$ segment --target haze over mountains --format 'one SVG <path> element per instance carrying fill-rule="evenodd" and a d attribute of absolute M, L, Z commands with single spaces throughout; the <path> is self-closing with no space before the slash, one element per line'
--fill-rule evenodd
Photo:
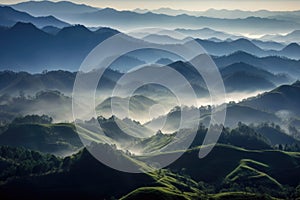
<path fill-rule="evenodd" d="M 34 17 L 25 12 L 21 12 L 17 11 L 10 7 L 6 6 L 0 6 L 0 25 L 3 26 L 12 26 L 18 22 L 25 22 L 34 24 L 36 26 L 41 28 L 47 26 L 52 26 L 62 28 L 62 27 L 69 26 L 69 24 L 60 20 L 56 19 L 55 17 L 51 16 Z"/>
<path fill-rule="evenodd" d="M 264 10 L 256 11 L 228 10 L 187 11 L 169 9 L 121 11 L 110 8 L 95 8 L 91 6 L 69 2 L 28 1 L 8 6 L 0 6 L 0 109 L 0 196 L 5 199 L 52 199 L 56 198 L 115 199 L 131 200 L 140 199 L 177 200 L 198 199 L 297 199 L 300 195 L 300 108 L 300 62 L 299 11 L 287 11 L 281 12 Z M 95 46 L 116 34 L 122 35 L 115 47 L 122 49 L 127 46 L 152 45 L 159 48 L 144 48 L 120 56 L 105 70 L 94 91 L 89 83 L 98 73 L 97 69 L 79 71 L 79 66 Z M 190 64 L 195 60 L 207 56 L 200 52 L 188 61 L 171 52 L 163 51 L 161 47 L 181 48 L 184 52 L 191 41 L 201 45 L 216 65 L 225 88 L 226 98 L 218 103 L 212 104 L 207 80 Z M 84 90 L 79 93 L 84 98 L 82 102 L 74 98 L 74 84 L 78 74 L 84 78 Z M 124 30 L 143 27 L 162 27 L 168 30 L 141 30 L 135 33 L 129 33 Z M 142 84 L 131 93 L 113 93 L 116 88 L 127 89 L 138 84 Z M 84 114 L 90 111 L 85 105 L 91 107 L 92 116 L 75 116 L 74 107 Z M 172 90 L 156 82 L 170 80 L 174 87 Z M 169 74 L 167 70 L 180 74 L 185 82 L 177 83 L 177 77 Z M 212 147 L 212 151 L 204 158 L 199 159 L 199 153 Z M 218 122 L 218 114 L 226 114 L 225 122 Z M 101 52 L 95 60 L 103 58 L 109 52 Z M 189 84 L 197 99 L 186 90 Z M 88 103 L 90 92 L 96 98 Z M 210 70 L 209 65 L 203 62 L 204 70 Z M 126 82 L 121 81 L 125 76 L 133 78 Z M 145 76 L 133 77 L 143 71 Z M 186 98 L 182 102 L 180 96 Z M 168 161 L 173 163 L 165 166 Z M 146 79 L 151 81 L 145 84 Z"/>
<path fill-rule="evenodd" d="M 298 19 L 299 15 L 299 12 L 281 12 L 261 11 L 255 12 L 233 11 L 219 10 L 221 11 L 210 10 L 199 15 L 194 16 L 187 12 L 172 16 L 167 12 L 164 14 L 157 14 L 154 12 L 139 13 L 131 11 L 119 11 L 109 8 L 94 8 L 84 5 L 78 5 L 67 2 L 59 2 L 57 3 L 45 1 L 41 1 L 39 2 L 27 2 L 16 4 L 11 6 L 17 10 L 24 11 L 36 16 L 47 15 L 52 15 L 70 23 L 79 23 L 90 26 L 108 26 L 119 29 L 124 29 L 142 27 L 148 27 L 189 28 L 200 28 L 209 27 L 214 29 L 232 32 L 248 32 L 256 34 L 275 33 L 279 32 L 284 33 L 290 32 L 299 27 L 298 20 L 290 20 L 290 18 Z M 232 17 L 226 17 L 226 12 L 231 14 Z M 283 17 L 286 15 L 290 15 L 293 17 L 287 18 Z M 46 11 L 45 7 L 49 8 Z"/>
<path fill-rule="evenodd" d="M 300 11 L 273 11 L 265 10 L 249 11 L 239 10 L 237 9 L 233 10 L 223 9 L 219 10 L 215 9 L 209 9 L 205 11 L 195 11 L 181 10 L 177 10 L 169 8 L 161 8 L 159 9 L 152 10 L 142 9 L 135 9 L 134 11 L 141 13 L 151 12 L 155 13 L 172 15 L 176 15 L 185 14 L 197 16 L 203 16 L 219 18 L 230 18 L 228 19 L 235 18 L 244 18 L 254 16 L 258 17 L 275 18 L 279 17 L 288 19 L 295 19 L 300 16 Z"/>
<path fill-rule="evenodd" d="M 52 32 L 48 33 L 46 29 L 41 30 L 29 23 L 23 23 L 19 22 L 10 28 L 4 28 L 0 29 L 1 41 L 1 45 L 10 47 L 6 49 L 1 49 L 1 60 L 0 65 L 1 69 L 6 69 L 8 65 L 13 70 L 24 70 L 34 72 L 42 71 L 44 69 L 65 69 L 73 71 L 76 71 L 87 54 L 98 44 L 109 37 L 119 33 L 117 30 L 106 28 L 100 28 L 94 32 L 85 27 L 80 25 L 62 28 L 61 30 L 56 29 Z M 293 59 L 299 59 L 300 46 L 295 43 L 290 44 L 282 48 L 282 50 L 265 50 L 257 46 L 249 40 L 245 39 L 239 39 L 231 41 L 217 42 L 213 41 L 196 39 L 199 44 L 203 46 L 210 55 L 222 56 L 231 54 L 237 51 L 243 51 L 259 57 L 264 57 L 272 55 L 287 57 Z M 131 54 L 133 58 L 127 57 L 127 61 L 122 58 L 125 62 L 135 65 L 132 60 L 138 55 Z M 140 61 L 133 61 L 137 64 L 142 64 L 147 60 L 142 60 Z M 157 60 L 162 57 L 154 57 L 149 60 Z M 131 40 L 131 42 L 144 42 L 137 40 Z M 20 49 L 19 46 L 21 42 L 24 48 Z M 168 58 L 174 59 L 172 56 Z M 155 50 L 151 50 L 153 51 L 152 56 Z"/>

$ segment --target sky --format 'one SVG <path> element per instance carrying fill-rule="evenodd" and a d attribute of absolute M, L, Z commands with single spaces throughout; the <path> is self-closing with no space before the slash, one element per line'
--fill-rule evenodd
<path fill-rule="evenodd" d="M 300 10 L 300 0 L 68 0 L 76 3 L 85 4 L 100 8 L 109 7 L 115 8 L 121 10 L 129 10 L 137 8 L 148 9 L 155 9 L 163 7 L 167 7 L 175 9 L 196 10 L 200 11 L 205 10 L 212 8 L 217 9 L 226 9 L 255 10 L 260 10 L 264 9 L 269 10 L 276 10 L 280 11 L 285 10 Z M 0 4 L 13 4 L 27 0 L 0 0 Z M 60 1 L 58 0 L 51 0 L 54 1 Z"/>

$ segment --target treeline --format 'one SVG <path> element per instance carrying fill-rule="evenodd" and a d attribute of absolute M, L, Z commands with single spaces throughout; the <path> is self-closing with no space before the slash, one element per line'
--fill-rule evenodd
<path fill-rule="evenodd" d="M 18 148 L 6 146 L 0 146 L 0 181 L 4 181 L 8 178 L 18 177 L 25 176 L 32 174 L 39 175 L 47 172 L 52 171 L 58 170 L 62 162 L 62 159 L 56 157 L 56 156 L 48 154 L 42 154 L 38 152 L 19 147 Z"/>

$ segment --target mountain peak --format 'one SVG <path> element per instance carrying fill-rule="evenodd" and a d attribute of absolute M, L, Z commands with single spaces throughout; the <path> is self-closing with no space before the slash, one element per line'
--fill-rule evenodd
<path fill-rule="evenodd" d="M 87 33 L 92 33 L 89 29 L 82 25 L 73 25 L 75 26 L 71 26 L 65 27 L 58 32 L 59 35 L 64 34 L 69 34 L 76 33 L 78 36 L 78 34 Z"/>
<path fill-rule="evenodd" d="M 232 67 L 247 68 L 255 68 L 255 67 L 251 65 L 244 62 L 236 62 L 238 63 L 234 63 L 228 66 L 228 67 Z"/>
<path fill-rule="evenodd" d="M 108 27 L 101 27 L 95 31 L 93 32 L 97 34 L 102 34 L 107 33 L 116 34 L 121 33 L 119 31 Z"/>
<path fill-rule="evenodd" d="M 292 43 L 286 46 L 286 47 L 281 50 L 283 54 L 284 55 L 288 55 L 292 54 L 295 55 L 295 58 L 299 58 L 297 56 L 299 55 L 300 49 L 300 45 L 296 43 Z"/>
<path fill-rule="evenodd" d="M 237 43 L 241 45 L 245 45 L 250 46 L 257 48 L 260 48 L 258 47 L 249 40 L 244 38 L 240 38 L 235 40 L 230 42 L 229 40 L 229 43 Z"/>
<path fill-rule="evenodd" d="M 294 42 L 295 43 L 291 43 L 284 48 L 285 49 L 289 49 L 287 48 L 292 49 L 296 49 L 294 48 L 298 49 L 300 46 L 300 45 Z"/>
<path fill-rule="evenodd" d="M 108 12 L 107 13 L 111 12 L 115 12 L 118 11 L 114 9 L 109 7 L 105 7 L 107 8 L 104 8 L 98 11 L 104 12 Z"/>
<path fill-rule="evenodd" d="M 38 28 L 31 23 L 19 22 L 17 22 L 12 28 L 11 26 L 11 30 L 18 31 L 23 31 L 21 32 L 25 31 L 28 32 L 26 31 L 39 30 Z"/>
<path fill-rule="evenodd" d="M 229 55 L 231 56 L 235 56 L 242 57 L 240 56 L 249 57 L 257 57 L 244 51 L 237 51 Z"/>

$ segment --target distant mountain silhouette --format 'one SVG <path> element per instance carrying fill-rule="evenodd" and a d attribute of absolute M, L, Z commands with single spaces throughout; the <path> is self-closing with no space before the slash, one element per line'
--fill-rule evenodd
<path fill-rule="evenodd" d="M 202 16 L 218 18 L 225 18 L 232 19 L 241 18 L 245 18 L 253 16 L 258 17 L 263 17 L 279 19 L 286 19 L 284 20 L 292 19 L 296 20 L 299 15 L 299 10 L 291 11 L 275 11 L 265 10 L 249 11 L 236 9 L 232 10 L 228 9 L 217 9 L 211 8 L 207 10 L 203 11 L 193 11 L 181 9 L 174 9 L 166 7 L 161 7 L 163 8 L 153 9 L 154 10 L 146 9 L 140 9 L 138 8 L 133 11 L 140 13 L 144 13 L 151 12 L 159 14 L 165 14 L 174 16 L 179 15 L 186 14 L 194 16 Z"/>
<path fill-rule="evenodd" d="M 298 44 L 294 43 L 291 44 L 286 46 L 282 45 L 279 47 L 280 44 L 273 42 L 253 41 L 243 38 L 239 38 L 241 39 L 231 40 L 231 39 L 223 41 L 204 40 L 198 39 L 194 39 L 211 55 L 217 56 L 228 55 L 234 53 L 238 51 L 242 51 L 259 57 L 272 56 L 276 55 L 277 56 L 283 56 L 289 58 L 298 60 L 300 58 L 299 55 L 299 49 Z M 279 50 L 270 49 L 268 46 L 272 45 L 270 46 L 275 45 L 275 49 L 279 49 Z M 286 47 L 289 50 L 285 50 Z M 290 47 L 292 44 L 293 48 Z"/>
<path fill-rule="evenodd" d="M 278 51 L 283 49 L 285 45 L 281 43 L 273 41 L 264 41 L 256 39 L 252 39 L 254 40 L 251 40 L 251 42 L 260 48 L 266 50 L 276 50 Z"/>
<path fill-rule="evenodd" d="M 226 113 L 225 126 L 232 127 L 236 127 L 238 123 L 242 121 L 247 124 L 255 123 L 256 124 L 264 122 L 269 122 L 271 121 L 275 123 L 280 123 L 280 118 L 275 115 L 275 114 L 251 107 L 237 104 L 228 104 L 226 109 Z M 156 126 L 160 120 L 166 120 L 166 122 L 161 130 L 168 133 L 170 132 L 172 133 L 177 130 L 180 124 L 181 114 L 180 115 L 181 109 L 175 108 L 165 115 L 145 123 L 145 125 L 151 126 L 151 129 L 155 130 Z M 192 129 L 190 122 L 197 120 L 205 126 L 209 125 L 211 119 L 209 110 L 206 110 L 194 108 L 190 108 L 185 110 L 188 112 L 194 112 L 199 110 L 200 114 L 200 118 L 194 118 L 198 116 L 192 116 L 184 121 L 181 125 L 181 127 Z M 221 112 L 220 110 L 216 113 Z"/>
<path fill-rule="evenodd" d="M 130 11 L 120 11 L 110 8 L 106 8 L 93 12 L 88 12 L 75 14 L 68 18 L 63 18 L 65 21 L 74 22 L 91 26 L 109 26 L 115 28 L 123 29 L 145 27 L 157 27 L 170 28 L 174 29 L 179 27 L 186 28 L 191 28 L 189 27 L 198 28 L 209 27 L 213 29 L 231 32 L 237 32 L 242 30 L 244 32 L 254 32 L 263 34 L 267 32 L 271 33 L 275 33 L 279 31 L 291 31 L 299 27 L 299 23 L 281 20 L 255 17 L 249 17 L 242 19 L 222 19 L 202 16 L 198 17 L 184 14 L 176 16 L 172 16 L 163 14 L 157 14 L 149 12 L 143 14 Z"/>
<path fill-rule="evenodd" d="M 177 28 L 179 29 L 175 29 L 175 31 L 179 32 L 187 36 L 189 36 L 195 38 L 204 39 L 217 38 L 221 40 L 225 40 L 229 38 L 232 39 L 237 39 L 241 37 L 242 36 L 237 36 L 220 31 L 217 31 L 209 28 L 195 29 L 181 29 Z"/>
<path fill-rule="evenodd" d="M 46 71 L 42 73 L 32 74 L 25 72 L 20 72 L 4 71 L 0 72 L 1 81 L 0 94 L 8 94 L 13 96 L 17 95 L 21 92 L 30 95 L 35 95 L 35 93 L 44 90 L 57 90 L 64 93 L 69 94 L 72 92 L 74 83 L 76 77 L 76 73 L 67 71 L 57 70 L 59 71 Z M 103 75 L 98 84 L 101 85 L 101 88 L 112 88 L 116 84 L 115 82 L 119 79 L 122 74 L 119 72 L 112 70 L 106 70 Z M 92 74 L 93 72 L 84 74 L 88 79 Z"/>
<path fill-rule="evenodd" d="M 300 40 L 300 30 L 293 30 L 293 31 L 285 35 L 266 35 L 260 38 L 262 40 L 272 40 L 282 42 L 289 42 L 287 43 L 295 42 L 299 42 Z"/>
<path fill-rule="evenodd" d="M 255 128 L 256 132 L 257 132 L 266 137 L 270 141 L 272 145 L 284 144 L 288 144 L 293 145 L 291 144 L 296 144 L 300 145 L 300 141 L 297 140 L 291 136 L 286 133 L 285 132 L 285 131 L 279 128 L 273 127 L 269 125 L 261 125 Z"/>
<path fill-rule="evenodd" d="M 26 98 L 24 93 L 20 92 L 20 96 L 16 97 L 10 96 L 7 94 L 1 96 L 2 100 L 1 101 L 2 103 L 0 107 L 0 114 L 1 122 L 5 123 L 9 122 L 20 115 L 38 114 L 39 115 L 45 114 L 51 116 L 54 120 L 59 121 L 72 121 L 72 99 L 64 95 L 58 91 L 38 91 L 35 95 L 31 95 Z M 35 81 L 39 81 L 36 78 Z M 56 105 L 60 105 L 59 107 Z"/>
<path fill-rule="evenodd" d="M 271 82 L 263 77 L 257 75 L 252 73 L 240 71 L 230 74 L 229 74 L 223 77 L 224 84 L 227 92 L 238 91 L 257 91 L 258 88 L 263 89 L 261 90 L 271 89 L 275 87 L 275 85 Z"/>
<path fill-rule="evenodd" d="M 66 19 L 70 16 L 74 14 L 84 13 L 89 12 L 93 12 L 98 10 L 100 9 L 96 8 L 82 4 L 76 4 L 71 2 L 65 1 L 56 2 L 48 1 L 30 1 L 26 2 L 22 2 L 10 6 L 17 10 L 29 13 L 30 14 L 35 16 L 39 16 L 52 15 L 52 16 L 57 17 L 61 19 Z"/>
<path fill-rule="evenodd" d="M 300 61 L 298 60 L 292 60 L 285 58 L 277 56 L 258 57 L 245 52 L 243 52 L 239 51 L 227 56 L 215 57 L 214 60 L 217 65 L 217 66 L 221 68 L 235 63 L 240 62 L 246 63 L 268 71 L 272 73 L 285 73 L 291 76 L 292 77 L 297 78 L 300 74 L 300 68 L 299 70 Z"/>
<path fill-rule="evenodd" d="M 288 76 L 284 75 L 275 75 L 267 71 L 242 62 L 240 63 L 235 63 L 226 67 L 221 69 L 220 71 L 224 79 L 225 85 L 230 87 L 231 88 L 236 88 L 236 84 L 243 88 L 251 90 L 251 88 L 253 89 L 262 88 L 266 89 L 270 89 L 274 88 L 274 84 L 275 85 L 292 82 L 291 81 L 291 80 Z M 232 83 L 228 85 L 228 81 Z"/>
<path fill-rule="evenodd" d="M 40 17 L 34 17 L 24 12 L 17 11 L 10 7 L 6 6 L 0 6 L 0 26 L 12 26 L 18 22 L 20 22 L 31 23 L 40 28 L 47 26 L 53 26 L 61 28 L 67 26 L 69 26 L 69 24 L 60 20 L 59 20 L 52 16 Z"/>
<path fill-rule="evenodd" d="M 0 68 L 20 71 L 21 70 L 40 72 L 45 69 L 51 70 L 52 69 L 62 69 L 77 70 L 79 66 L 87 54 L 98 44 L 109 37 L 118 33 L 118 31 L 112 29 L 106 28 L 93 32 L 83 26 L 78 25 L 61 29 L 56 35 L 49 34 L 37 28 L 33 25 L 19 22 L 11 28 L 0 31 L 1 42 L 1 46 L 7 46 L 10 48 L 0 50 L 0 55 L 1 61 Z M 19 48 L 21 44 L 24 48 Z"/>
<path fill-rule="evenodd" d="M 250 41 L 246 39 L 241 38 L 241 39 L 234 40 L 230 42 L 225 41 L 223 42 L 216 42 L 205 40 L 196 39 L 196 40 L 199 44 L 203 46 L 203 47 L 209 54 L 214 55 L 220 56 L 221 55 L 227 55 L 233 53 L 237 51 L 243 51 L 259 56 L 264 56 L 268 54 L 268 53 L 263 50 L 255 45 Z"/>
<path fill-rule="evenodd" d="M 292 43 L 290 44 L 281 50 L 281 55 L 288 57 L 291 57 L 299 60 L 300 50 L 300 45 L 296 43 Z"/>
<path fill-rule="evenodd" d="M 136 120 L 139 119 L 148 118 L 149 116 L 149 111 L 150 107 L 157 103 L 156 101 L 141 95 L 134 95 L 134 96 L 126 98 L 116 97 L 110 97 L 106 99 L 97 106 L 96 109 L 97 113 L 106 117 L 110 117 L 113 114 L 111 108 L 112 100 L 115 104 L 114 105 L 115 112 L 117 111 L 120 115 L 123 114 L 126 116 L 117 116 L 122 118 L 126 117 L 127 112 L 127 108 L 131 117 L 131 118 Z M 126 103 L 128 102 L 129 100 L 129 108 L 128 108 Z"/>
<path fill-rule="evenodd" d="M 51 27 L 46 27 L 44 31 L 37 28 L 33 24 L 19 23 L 10 28 L 4 28 L 0 29 L 1 45 L 10 47 L 5 49 L 0 49 L 0 69 L 4 70 L 8 69 L 13 70 L 23 70 L 31 72 L 40 72 L 45 69 L 52 70 L 54 69 L 77 70 L 85 57 L 94 47 L 107 38 L 118 33 L 116 30 L 108 28 L 101 28 L 95 31 L 91 31 L 86 27 L 79 25 L 62 28 L 61 30 Z M 260 57 L 262 56 L 275 55 L 291 57 L 299 57 L 298 52 L 298 48 L 290 48 L 296 44 L 290 45 L 281 51 L 266 51 L 256 46 L 250 41 L 245 39 L 241 39 L 230 41 L 217 42 L 197 39 L 196 41 L 204 47 L 209 54 L 219 56 L 233 54 L 237 51 L 244 51 Z M 177 55 L 171 55 L 171 53 L 161 51 L 153 49 L 144 49 L 139 51 L 130 53 L 114 63 L 114 68 L 122 71 L 126 71 L 131 68 L 143 64 L 143 62 L 155 62 L 161 58 L 167 58 L 175 61 L 179 59 Z M 134 43 L 145 42 L 128 36 L 124 35 L 124 39 Z M 235 54 L 236 58 L 235 62 L 248 62 Z M 282 64 L 278 72 L 286 72 L 290 67 L 282 68 Z M 269 68 L 274 68 L 273 65 L 269 65 Z M 254 63 L 255 67 L 261 65 Z M 21 44 L 25 48 L 19 48 Z M 267 69 L 268 71 L 277 72 L 276 71 Z M 275 63 L 276 66 L 281 63 Z M 220 63 L 224 66 L 226 64 Z M 231 55 L 227 57 L 233 57 Z"/>
<path fill-rule="evenodd" d="M 142 38 L 144 40 L 148 42 L 162 44 L 171 44 L 184 43 L 184 41 L 183 40 L 179 40 L 167 35 L 153 34 L 149 34 L 151 35 L 148 35 Z"/>
<path fill-rule="evenodd" d="M 240 103 L 241 105 L 245 105 L 250 106 L 254 108 L 271 112 L 275 113 L 279 116 L 283 118 L 288 119 L 291 117 L 300 116 L 300 109 L 298 105 L 298 103 L 300 100 L 300 85 L 299 81 L 298 81 L 293 84 L 289 85 L 284 85 L 280 86 L 275 89 L 260 95 L 256 97 L 250 98 Z"/>

